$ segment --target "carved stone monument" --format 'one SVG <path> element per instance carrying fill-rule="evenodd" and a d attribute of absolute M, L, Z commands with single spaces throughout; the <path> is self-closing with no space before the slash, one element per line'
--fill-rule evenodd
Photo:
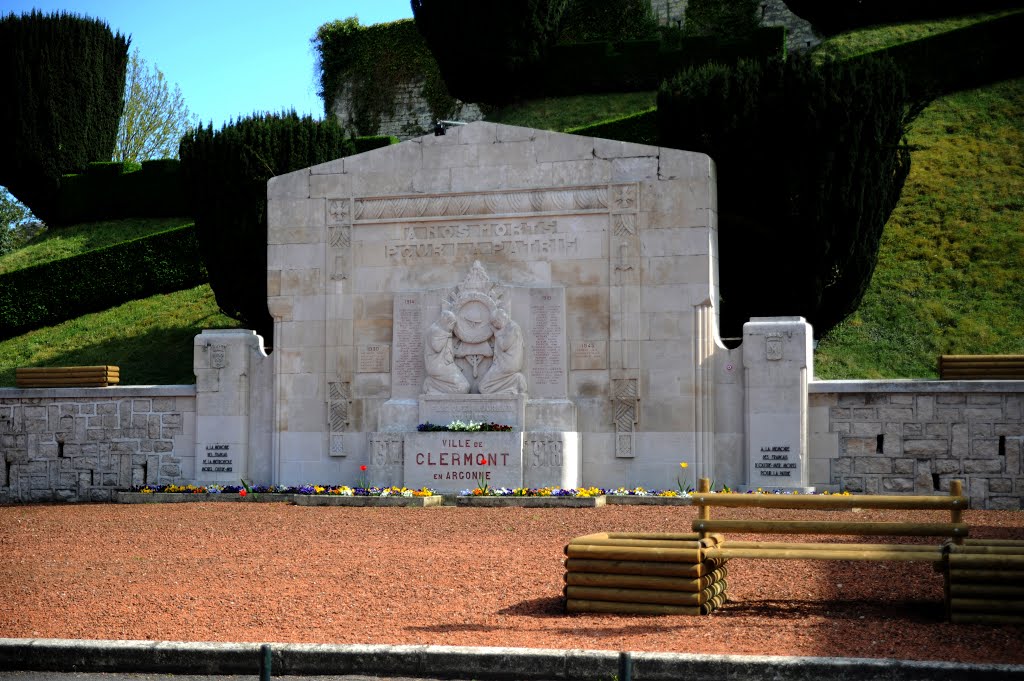
<path fill-rule="evenodd" d="M 268 306 L 275 320 L 272 459 L 274 482 L 352 482 L 366 464 L 371 484 L 427 485 L 443 491 L 459 491 L 482 481 L 494 485 L 672 486 L 682 460 L 698 475 L 715 475 L 715 356 L 725 350 L 716 340 L 717 258 L 714 165 L 707 156 L 683 151 L 479 122 L 273 178 L 268 191 Z M 496 433 L 419 432 L 420 423 L 447 424 L 452 420 L 496 422 L 513 430 Z M 742 439 L 723 439 L 741 456 Z"/>

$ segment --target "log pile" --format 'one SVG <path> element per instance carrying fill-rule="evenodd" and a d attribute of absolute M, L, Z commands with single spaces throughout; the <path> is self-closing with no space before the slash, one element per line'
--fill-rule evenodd
<path fill-rule="evenodd" d="M 708 557 L 707 552 L 718 544 L 719 536 L 711 535 L 702 539 L 695 533 L 597 533 L 573 539 L 565 548 L 565 595 L 567 612 L 580 612 L 656 615 L 707 615 L 726 601 L 727 569 L 723 558 Z"/>
<path fill-rule="evenodd" d="M 1024 540 L 968 539 L 962 544 L 950 544 L 944 560 L 949 620 L 954 623 L 1024 624 Z"/>
<path fill-rule="evenodd" d="M 1024 355 L 942 355 L 939 359 L 939 370 L 940 378 L 944 380 L 976 380 L 980 379 L 1011 380 L 1019 380 L 1024 379 Z"/>
<path fill-rule="evenodd" d="M 67 387 L 106 387 L 119 383 L 119 366 L 102 366 L 52 367 L 16 368 L 16 386 L 20 388 Z"/>

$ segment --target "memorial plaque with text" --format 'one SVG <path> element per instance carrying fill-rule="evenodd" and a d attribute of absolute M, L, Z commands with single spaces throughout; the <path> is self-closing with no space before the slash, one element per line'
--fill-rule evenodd
<path fill-rule="evenodd" d="M 565 292 L 563 288 L 535 288 L 530 290 L 529 329 L 527 335 L 527 344 L 529 363 L 528 388 L 531 398 L 560 398 L 566 396 L 567 386 L 565 324 Z"/>
<path fill-rule="evenodd" d="M 234 482 L 236 485 L 240 475 L 244 475 L 244 471 L 239 468 L 239 464 L 236 460 L 237 445 L 222 442 L 200 444 L 196 451 L 200 456 L 197 467 L 200 473 L 197 477 L 201 480 L 215 482 Z"/>
<path fill-rule="evenodd" d="M 390 346 L 385 344 L 371 344 L 358 346 L 357 361 L 357 371 L 360 373 L 385 373 L 390 371 Z"/>
<path fill-rule="evenodd" d="M 496 432 L 447 432 L 407 433 L 404 439 L 404 483 L 406 487 L 415 488 L 428 487 L 441 492 L 458 492 L 487 484 L 492 487 L 521 488 L 523 477 L 523 434 Z"/>
<path fill-rule="evenodd" d="M 607 341 L 572 341 L 570 348 L 570 366 L 572 370 L 603 370 L 608 368 L 607 355 Z"/>
<path fill-rule="evenodd" d="M 425 376 L 423 354 L 424 350 L 423 317 L 420 293 L 395 293 L 393 316 L 393 332 L 392 393 L 392 398 L 403 398 L 416 397 L 421 393 Z"/>

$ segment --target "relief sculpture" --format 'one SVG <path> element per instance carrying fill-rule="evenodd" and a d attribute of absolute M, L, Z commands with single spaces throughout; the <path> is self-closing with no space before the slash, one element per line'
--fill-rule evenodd
<path fill-rule="evenodd" d="M 494 341 L 492 363 L 478 386 L 482 394 L 487 394 L 503 392 L 522 393 L 526 391 L 526 380 L 521 372 L 524 354 L 523 334 L 519 325 L 510 319 L 508 313 L 499 309 L 490 323 L 494 330 Z"/>
<path fill-rule="evenodd" d="M 425 394 L 459 394 L 468 393 L 470 388 L 469 382 L 455 362 L 454 350 L 457 340 L 453 333 L 456 323 L 456 316 L 449 311 L 445 311 L 438 320 L 431 325 L 424 353 L 425 365 L 427 377 L 425 380 L 423 390 Z"/>
<path fill-rule="evenodd" d="M 521 328 L 503 307 L 504 290 L 490 279 L 480 263 L 476 261 L 462 284 L 449 291 L 442 305 L 442 314 L 430 327 L 424 348 L 426 377 L 423 388 L 425 394 L 507 393 L 526 394 L 527 382 L 522 372 L 524 356 L 524 340 Z"/>

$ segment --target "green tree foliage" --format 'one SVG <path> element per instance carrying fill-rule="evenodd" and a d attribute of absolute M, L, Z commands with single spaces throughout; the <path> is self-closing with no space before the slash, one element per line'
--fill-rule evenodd
<path fill-rule="evenodd" d="M 45 230 L 45 225 L 35 218 L 27 207 L 19 201 L 5 187 L 0 187 L 0 256 L 19 248 L 36 235 Z"/>
<path fill-rule="evenodd" d="M 724 336 L 739 336 L 744 322 L 754 316 L 801 315 L 809 320 L 819 338 L 857 308 L 874 270 L 882 230 L 898 200 L 910 167 L 910 154 L 903 137 L 926 103 L 909 94 L 900 71 L 890 60 L 874 59 L 829 63 L 817 68 L 809 59 L 794 56 L 785 61 L 740 62 L 735 68 L 713 64 L 685 71 L 658 92 L 658 127 L 663 145 L 710 154 L 717 166 L 722 297 L 721 326 Z"/>
<path fill-rule="evenodd" d="M 410 0 L 416 26 L 434 55 L 449 92 L 459 99 L 469 102 L 503 103 L 529 88 L 530 80 L 543 60 L 548 48 L 557 39 L 560 20 L 570 0 Z"/>
<path fill-rule="evenodd" d="M 267 182 L 272 177 L 352 154 L 355 148 L 333 119 L 317 121 L 308 116 L 300 117 L 293 113 L 256 115 L 227 125 L 217 132 L 211 126 L 191 130 L 183 137 L 180 148 L 181 168 L 194 202 L 193 208 L 201 251 L 218 304 L 225 314 L 241 321 L 264 337 L 269 347 L 273 345 L 273 321 L 267 309 Z"/>
<path fill-rule="evenodd" d="M 111 160 L 139 163 L 144 160 L 167 158 L 177 158 L 180 140 L 187 130 L 198 122 L 189 112 L 179 86 L 175 83 L 173 91 L 163 72 L 154 64 L 151 69 L 137 48 L 131 52 L 127 70 L 124 98 L 124 107 L 117 133 L 116 146 Z"/>
<path fill-rule="evenodd" d="M 573 43 L 655 39 L 660 36 L 657 20 L 653 13 L 650 0 L 571 0 L 562 17 L 558 40 L 560 44 Z"/>
<path fill-rule="evenodd" d="M 109 159 L 114 148 L 118 125 L 122 110 L 129 39 L 119 33 L 115 35 L 105 22 L 64 13 L 47 15 L 34 11 L 20 16 L 10 14 L 0 20 L 0 73 L 4 73 L 6 96 L 0 100 L 0 182 L 44 220 L 49 221 L 61 175 L 78 171 L 92 161 Z"/>
<path fill-rule="evenodd" d="M 358 135 L 374 135 L 378 132 L 382 116 L 394 114 L 402 86 L 422 81 L 421 93 L 430 107 L 433 119 L 447 119 L 457 114 L 458 103 L 448 92 L 435 60 L 412 20 L 405 20 L 362 27 L 355 16 L 321 25 L 312 41 L 317 54 L 316 67 L 320 83 L 319 95 L 324 98 L 326 116 L 334 116 L 333 104 L 337 96 L 344 94 L 350 98 L 349 118 L 341 123 Z M 342 94 L 342 87 L 352 88 Z"/>
<path fill-rule="evenodd" d="M 717 36 L 738 39 L 748 36 L 760 27 L 761 13 L 761 0 L 689 0 L 686 9 L 683 31 L 685 35 Z"/>

